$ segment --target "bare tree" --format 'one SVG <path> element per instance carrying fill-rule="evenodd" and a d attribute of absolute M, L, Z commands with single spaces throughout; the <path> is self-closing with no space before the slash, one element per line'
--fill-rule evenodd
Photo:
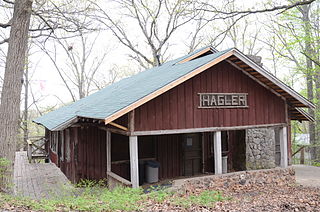
<path fill-rule="evenodd" d="M 309 113 L 316 118 L 316 123 L 309 122 L 310 143 L 313 145 L 319 143 L 319 135 L 320 129 L 318 129 L 319 123 L 319 113 L 320 107 L 317 99 L 320 97 L 320 82 L 319 78 L 320 68 L 317 64 L 319 60 L 319 43 L 317 42 L 319 39 L 319 15 L 318 10 L 319 4 L 314 3 L 314 4 L 303 5 L 296 7 L 296 10 L 284 13 L 280 20 L 274 20 L 274 25 L 269 27 L 269 32 L 277 39 L 278 43 L 275 45 L 269 43 L 269 47 L 277 54 L 283 58 L 284 58 L 294 63 L 297 71 L 305 77 L 307 96 L 308 99 L 316 103 L 316 110 L 309 109 Z M 320 154 L 318 154 L 315 148 L 311 148 L 311 157 L 313 160 L 318 159 Z"/>
<path fill-rule="evenodd" d="M 5 5 L 1 4 L 1 8 L 10 11 L 13 7 L 12 18 L 0 23 L 1 35 L 0 45 L 8 44 L 5 65 L 5 69 L 1 94 L 0 115 L 2 121 L 0 124 L 0 158 L 7 158 L 10 162 L 10 168 L 12 169 L 16 147 L 16 142 L 19 125 L 21 94 L 23 79 L 24 68 L 26 56 L 26 51 L 29 37 L 34 38 L 41 38 L 45 37 L 44 40 L 50 37 L 55 30 L 63 30 L 69 33 L 77 32 L 78 28 L 74 28 L 74 24 L 82 13 L 78 13 L 82 9 L 80 4 L 75 7 L 71 7 L 66 0 L 62 3 L 57 4 L 53 1 L 38 0 L 33 6 L 33 0 L 17 0 L 13 1 L 7 0 L 1 0 Z M 12 171 L 10 177 L 0 180 L 0 188 L 4 190 L 8 190 L 11 183 Z M 29 24 L 32 16 L 32 25 Z M 6 32 L 10 29 L 10 34 Z M 69 0 L 71 3 L 74 1 Z"/>
<path fill-rule="evenodd" d="M 133 59 L 137 61 L 142 67 L 147 68 L 154 66 L 158 66 L 166 60 L 166 53 L 170 45 L 170 40 L 175 32 L 188 23 L 191 23 L 197 15 L 193 9 L 193 1 L 187 0 L 175 0 L 171 1 L 167 0 L 156 0 L 152 1 L 142 0 L 119 0 L 114 2 L 121 13 L 116 15 L 122 16 L 126 21 L 135 25 L 137 34 L 133 35 L 128 29 L 128 25 L 111 13 L 111 9 L 106 9 L 97 4 L 95 5 L 100 9 L 96 17 L 99 22 L 112 32 L 119 42 L 131 50 L 132 54 L 128 55 Z M 142 46 L 139 42 L 143 38 L 146 44 Z M 140 37 L 138 40 L 136 36 Z"/>
<path fill-rule="evenodd" d="M 42 38 L 47 39 L 51 37 L 54 32 L 61 31 L 66 32 L 66 34 L 62 34 L 60 35 L 71 37 L 69 36 L 73 36 L 73 33 L 77 32 L 79 28 L 78 22 L 84 23 L 86 23 L 81 25 L 82 32 L 86 30 L 91 31 L 95 26 L 87 17 L 89 12 L 93 9 L 91 4 L 85 1 L 77 0 L 65 0 L 61 1 L 47 0 L 37 0 L 34 4 L 32 10 L 31 22 L 29 30 L 30 38 Z M 6 4 L 5 9 L 10 11 L 14 4 L 14 1 L 8 0 L 0 0 Z M 6 23 L 0 23 L 0 28 L 5 29 L 10 28 L 12 21 L 10 18 Z M 8 43 L 9 37 L 5 37 L 7 33 L 2 33 L 3 40 L 0 40 L 0 44 Z M 85 22 L 83 20 L 88 20 Z"/>
<path fill-rule="evenodd" d="M 238 18 L 233 16 L 227 19 L 224 19 L 223 22 L 225 26 L 225 29 L 220 29 L 221 32 L 226 34 L 226 37 L 232 42 L 233 46 L 237 48 L 241 51 L 248 55 L 257 55 L 262 49 L 261 44 L 258 48 L 258 42 L 259 42 L 258 38 L 261 33 L 261 26 L 257 26 L 256 14 L 255 16 L 254 13 L 251 17 L 247 16 L 243 17 L 239 20 Z M 235 2 L 231 1 L 225 7 L 225 11 L 242 11 L 239 7 Z"/>
<path fill-rule="evenodd" d="M 94 54 L 94 47 L 97 47 L 96 43 L 98 36 L 97 34 L 92 42 L 87 34 L 86 36 L 79 28 L 77 37 L 73 37 L 72 39 L 62 39 L 56 38 L 52 43 L 54 44 L 46 46 L 46 43 L 42 43 L 38 44 L 41 49 L 48 57 L 51 61 L 73 101 L 75 101 L 84 97 L 94 90 L 101 88 L 100 86 L 97 88 L 98 83 L 96 77 L 107 55 L 107 51 L 98 54 Z M 67 61 L 61 60 L 61 50 L 67 59 Z"/>
<path fill-rule="evenodd" d="M 273 1 L 264 3 L 264 8 L 243 9 L 241 10 L 226 10 L 226 9 L 230 4 L 234 4 L 236 0 L 224 0 L 222 4 L 211 3 L 213 2 L 211 1 L 200 1 L 198 4 L 197 10 L 205 11 L 209 14 L 211 14 L 210 19 L 210 20 L 225 19 L 233 18 L 240 19 L 249 15 L 254 14 L 268 13 L 272 12 L 277 11 L 278 13 L 279 14 L 291 9 L 304 5 L 308 5 L 316 1 L 317 0 L 304 0 L 290 1 L 286 4 L 280 5 L 278 5 L 278 1 Z"/>

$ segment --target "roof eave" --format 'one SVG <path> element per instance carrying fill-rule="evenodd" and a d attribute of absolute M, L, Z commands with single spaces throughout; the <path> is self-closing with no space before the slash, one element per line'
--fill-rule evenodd
<path fill-rule="evenodd" d="M 239 49 L 234 48 L 233 51 L 235 56 L 237 57 L 246 63 L 253 68 L 259 71 L 260 74 L 267 78 L 274 83 L 280 87 L 285 91 L 304 105 L 309 108 L 315 108 L 315 105 L 306 99 L 298 93 L 285 84 L 270 73 L 267 71 L 262 67 L 257 64 L 245 55 L 238 50 Z"/>
<path fill-rule="evenodd" d="M 66 121 L 55 127 L 49 130 L 54 131 L 58 131 L 63 130 L 67 128 L 73 124 L 77 122 L 78 122 L 78 117 L 76 116 Z"/>

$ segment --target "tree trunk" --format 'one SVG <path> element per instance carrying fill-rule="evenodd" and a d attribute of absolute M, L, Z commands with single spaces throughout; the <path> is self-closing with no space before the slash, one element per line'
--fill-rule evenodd
<path fill-rule="evenodd" d="M 313 70 L 312 60 L 310 58 L 313 52 L 311 42 L 311 27 L 309 15 L 310 7 L 310 5 L 303 5 L 300 10 L 302 14 L 302 19 L 304 26 L 305 41 L 305 45 L 306 63 L 306 73 L 307 89 L 308 99 L 313 102 L 314 98 L 314 94 L 313 81 L 314 81 Z M 309 124 L 310 144 L 314 145 L 316 142 L 316 128 L 314 123 L 313 122 L 309 122 Z M 316 150 L 313 146 L 310 150 L 311 156 L 311 160 L 315 160 L 317 158 L 316 154 Z M 314 117 L 315 117 L 315 113 L 313 109 L 309 109 L 309 113 Z M 316 110 L 318 109 L 317 107 Z"/>
<path fill-rule="evenodd" d="M 2 91 L 0 109 L 0 152 L 0 157 L 8 159 L 10 162 L 10 176 L 1 180 L 0 178 L 0 188 L 8 191 L 12 182 L 12 170 L 16 147 L 16 142 L 19 123 L 22 82 L 28 41 L 28 32 L 30 21 L 33 0 L 15 0 L 13 17 L 12 22 L 8 47 L 8 51 L 6 61 L 5 72 Z"/>

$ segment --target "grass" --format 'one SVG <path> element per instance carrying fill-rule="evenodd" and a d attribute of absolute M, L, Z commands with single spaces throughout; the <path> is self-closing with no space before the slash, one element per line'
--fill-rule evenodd
<path fill-rule="evenodd" d="M 197 205 L 209 207 L 213 207 L 216 202 L 221 201 L 229 200 L 231 198 L 227 198 L 223 196 L 222 195 L 220 192 L 211 190 L 206 190 L 197 195 L 192 195 L 185 197 L 179 197 L 174 199 L 173 201 L 174 203 L 183 207 L 188 208 L 192 205 Z"/>
<path fill-rule="evenodd" d="M 129 211 L 139 210 L 141 207 L 141 202 L 146 199 L 142 189 L 135 189 L 129 188 L 119 187 L 111 191 L 107 189 L 99 189 L 99 192 L 95 192 L 95 188 L 93 187 L 89 189 L 86 189 L 80 194 L 76 196 L 65 196 L 48 199 L 33 200 L 28 198 L 14 196 L 10 195 L 0 194 L 0 208 L 7 205 L 19 207 L 23 207 L 34 210 L 49 211 L 63 210 L 64 211 L 76 210 L 83 211 L 112 211 L 116 210 Z"/>
<path fill-rule="evenodd" d="M 169 202 L 172 204 L 181 206 L 187 208 L 193 205 L 212 207 L 217 201 L 222 201 L 227 200 L 220 192 L 208 190 L 196 195 L 178 195 L 165 189 L 159 188 L 153 189 L 151 187 L 147 194 L 141 188 L 137 189 L 118 187 L 111 191 L 106 188 L 102 188 L 99 186 L 86 182 L 86 187 L 77 195 L 62 196 L 49 199 L 32 200 L 28 198 L 12 196 L 0 193 L 0 208 L 5 208 L 10 206 L 21 207 L 32 210 L 40 211 L 113 211 L 117 210 L 122 211 L 135 211 L 143 209 L 149 203 L 160 203 Z"/>

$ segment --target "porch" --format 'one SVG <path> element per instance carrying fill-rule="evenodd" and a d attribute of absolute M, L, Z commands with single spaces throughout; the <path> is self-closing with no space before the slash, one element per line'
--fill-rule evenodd
<path fill-rule="evenodd" d="M 252 128 L 248 127 L 236 128 L 213 131 L 203 129 L 200 132 L 195 129 L 191 131 L 178 130 L 173 133 L 163 132 L 153 133 L 132 133 L 132 135 L 121 135 L 113 132 L 107 131 L 107 173 L 109 181 L 112 187 L 118 184 L 135 187 L 139 187 L 145 182 L 144 173 L 144 162 L 151 160 L 158 161 L 160 165 L 159 170 L 159 181 L 164 181 L 168 179 L 186 178 L 193 176 L 207 175 L 228 173 L 250 169 L 255 169 L 246 166 L 247 162 L 246 158 L 247 154 L 246 134 L 247 130 Z M 274 147 L 274 167 L 279 166 L 285 168 L 288 166 L 288 150 L 287 127 L 282 125 L 267 126 L 271 129 L 279 128 L 278 133 L 274 133 L 278 141 L 273 143 Z M 275 151 L 278 147 L 279 152 Z"/>

